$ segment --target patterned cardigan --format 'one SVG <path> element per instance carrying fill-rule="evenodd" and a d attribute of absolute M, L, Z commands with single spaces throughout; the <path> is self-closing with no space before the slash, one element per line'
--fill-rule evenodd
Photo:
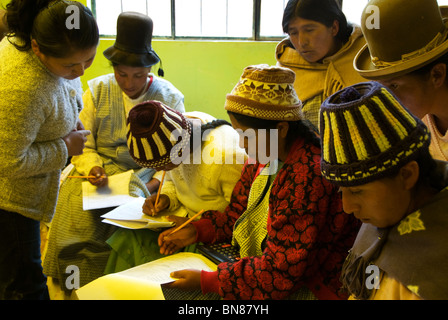
<path fill-rule="evenodd" d="M 320 149 L 305 143 L 304 139 L 300 138 L 294 142 L 285 162 L 274 181 L 270 195 L 266 245 L 261 256 L 244 258 L 234 263 L 222 263 L 218 265 L 218 271 L 210 273 L 202 272 L 201 281 L 203 292 L 216 291 L 225 299 L 282 299 L 286 298 L 303 286 L 307 286 L 318 299 L 344 299 L 348 297 L 339 291 L 341 284 L 339 280 L 342 265 L 361 225 L 354 217 L 343 212 L 341 197 L 336 188 L 323 178 L 320 171 Z M 246 208 L 251 185 L 261 164 L 245 164 L 240 179 L 235 186 L 230 203 L 224 212 L 212 211 L 205 212 L 200 220 L 193 223 L 198 231 L 198 242 L 227 242 L 231 240 L 234 223 Z"/>

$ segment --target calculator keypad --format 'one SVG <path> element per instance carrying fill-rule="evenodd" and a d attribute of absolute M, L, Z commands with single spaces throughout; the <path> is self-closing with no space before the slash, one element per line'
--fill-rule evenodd
<path fill-rule="evenodd" d="M 238 249 L 230 244 L 226 243 L 221 243 L 217 244 L 210 244 L 197 247 L 200 252 L 211 260 L 216 263 L 227 262 L 235 262 L 240 260 L 239 251 Z"/>

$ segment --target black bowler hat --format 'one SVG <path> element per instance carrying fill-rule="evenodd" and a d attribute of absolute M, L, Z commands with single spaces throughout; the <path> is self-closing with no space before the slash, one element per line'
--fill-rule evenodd
<path fill-rule="evenodd" d="M 110 47 L 103 52 L 104 56 L 113 63 L 134 67 L 149 67 L 158 63 L 160 59 L 153 49 L 151 45 L 153 29 L 153 22 L 151 18 L 141 13 L 135 12 L 123 12 L 118 16 L 117 23 L 117 31 L 116 40 L 113 46 Z"/>

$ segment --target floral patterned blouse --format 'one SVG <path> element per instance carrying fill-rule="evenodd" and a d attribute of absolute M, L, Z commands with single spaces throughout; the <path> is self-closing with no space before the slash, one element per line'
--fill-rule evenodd
<path fill-rule="evenodd" d="M 208 273 L 203 272 L 201 278 L 203 292 L 217 291 L 224 299 L 285 299 L 305 285 L 319 299 L 347 299 L 346 295 L 341 293 L 339 278 L 342 265 L 360 227 L 360 223 L 354 217 L 343 212 L 341 196 L 337 188 L 322 178 L 320 170 L 320 148 L 305 143 L 304 139 L 298 138 L 293 144 L 286 160 L 273 183 L 270 196 L 265 246 L 261 256 L 246 257 L 234 263 L 220 263 L 216 272 Z M 235 186 L 230 203 L 224 212 L 212 211 L 205 212 L 200 220 L 193 223 L 198 231 L 198 242 L 210 243 L 215 242 L 230 242 L 235 221 L 245 211 L 251 186 L 261 165 L 258 163 L 245 165 L 240 179 Z"/>

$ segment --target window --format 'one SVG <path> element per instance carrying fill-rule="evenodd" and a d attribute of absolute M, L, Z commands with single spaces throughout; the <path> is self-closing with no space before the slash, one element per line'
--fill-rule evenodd
<path fill-rule="evenodd" d="M 282 29 L 283 12 L 288 0 L 90 0 L 90 7 L 96 16 L 101 36 L 116 36 L 116 20 L 119 14 L 124 11 L 136 11 L 149 15 L 154 22 L 154 37 L 175 39 L 179 38 L 214 39 L 278 40 L 285 36 Z M 342 3 L 342 8 L 348 21 L 359 25 L 362 11 L 367 4 L 369 0 L 334 0 Z M 448 5 L 448 0 L 438 0 L 439 5 Z"/>
<path fill-rule="evenodd" d="M 96 16 L 101 36 L 116 36 L 116 19 L 121 12 L 128 11 L 136 11 L 149 15 L 154 22 L 154 29 L 153 33 L 155 38 L 184 38 L 237 39 L 257 40 L 262 39 L 280 39 L 284 37 L 281 24 L 284 8 L 289 0 L 90 0 L 90 7 Z"/>
<path fill-rule="evenodd" d="M 175 16 L 176 36 L 183 37 L 221 37 L 248 38 L 252 37 L 253 15 L 248 13 L 253 12 L 253 0 L 175 0 Z"/>

